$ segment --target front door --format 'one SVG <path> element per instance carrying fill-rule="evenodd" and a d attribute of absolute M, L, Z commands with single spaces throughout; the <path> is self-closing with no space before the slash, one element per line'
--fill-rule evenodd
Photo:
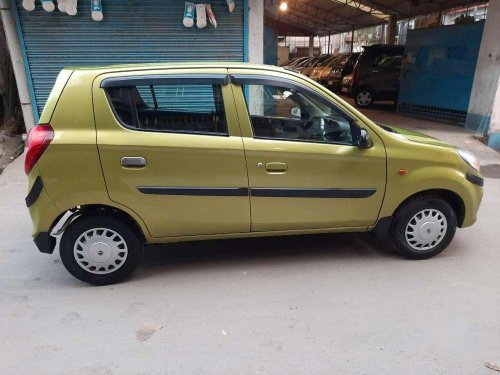
<path fill-rule="evenodd" d="M 246 165 L 241 137 L 231 89 L 227 83 L 227 69 L 213 69 L 208 72 L 184 71 L 151 71 L 132 75 L 124 73 L 102 76 L 94 83 L 94 102 L 98 149 L 110 198 L 134 211 L 142 218 L 153 237 L 188 236 L 240 232 L 248 232 L 250 228 L 250 219 Z"/>
<path fill-rule="evenodd" d="M 236 103 L 247 103 L 247 107 L 237 104 L 244 110 L 239 112 L 247 161 L 251 199 L 252 231 L 270 231 L 333 228 L 364 228 L 376 222 L 385 191 L 386 169 L 386 156 L 383 144 L 373 131 L 364 126 L 373 139 L 373 146 L 363 150 L 356 145 L 360 130 L 354 119 L 332 101 L 314 90 L 305 81 L 303 85 L 290 80 L 267 76 L 253 76 L 241 70 L 230 71 L 234 82 L 233 87 Z"/>

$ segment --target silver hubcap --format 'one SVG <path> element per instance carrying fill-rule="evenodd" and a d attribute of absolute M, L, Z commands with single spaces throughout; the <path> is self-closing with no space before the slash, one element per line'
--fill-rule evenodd
<path fill-rule="evenodd" d="M 356 98 L 357 101 L 359 105 L 365 106 L 370 104 L 372 100 L 372 97 L 370 92 L 366 91 L 362 91 L 360 92 L 359 92 Z"/>
<path fill-rule="evenodd" d="M 128 255 L 128 249 L 125 241 L 121 235 L 111 229 L 103 228 L 93 228 L 83 233 L 76 241 L 74 247 L 74 256 L 78 264 L 85 270 L 94 274 L 107 274 L 115 271 L 123 265 Z"/>
<path fill-rule="evenodd" d="M 428 250 L 433 248 L 439 244 L 445 236 L 447 229 L 447 219 L 441 211 L 434 209 L 425 209 L 414 215 L 408 223 L 405 232 L 405 237 L 408 244 L 415 250 Z"/>

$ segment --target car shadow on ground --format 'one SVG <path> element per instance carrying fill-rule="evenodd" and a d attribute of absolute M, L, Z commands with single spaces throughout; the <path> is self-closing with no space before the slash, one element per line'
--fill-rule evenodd
<path fill-rule="evenodd" d="M 289 262 L 310 263 L 327 260 L 332 261 L 365 261 L 369 259 L 380 260 L 390 258 L 400 258 L 392 250 L 392 244 L 385 240 L 376 240 L 369 234 L 364 233 L 360 234 L 327 234 L 253 238 L 187 242 L 171 244 L 162 244 L 146 246 L 141 264 L 133 279 L 147 277 L 176 270 L 184 271 L 196 269 L 202 269 L 227 268 L 250 265 L 284 264 Z"/>

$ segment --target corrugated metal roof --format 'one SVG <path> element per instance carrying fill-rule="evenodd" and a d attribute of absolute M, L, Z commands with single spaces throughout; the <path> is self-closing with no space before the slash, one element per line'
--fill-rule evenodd
<path fill-rule="evenodd" d="M 475 1 L 467 0 L 287 0 L 288 10 L 280 13 L 277 21 L 281 26 L 280 35 L 324 35 L 333 34 L 385 23 L 391 15 L 399 19 L 404 19 L 461 6 L 470 5 Z M 268 13 L 267 17 L 272 18 Z"/>

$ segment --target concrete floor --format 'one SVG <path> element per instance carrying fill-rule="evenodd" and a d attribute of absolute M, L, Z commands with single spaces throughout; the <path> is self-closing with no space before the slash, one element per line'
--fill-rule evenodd
<path fill-rule="evenodd" d="M 141 265 L 130 281 L 115 286 L 91 287 L 72 278 L 64 269 L 57 254 L 39 254 L 30 238 L 31 225 L 24 201 L 26 182 L 20 157 L 0 175 L 0 374 L 383 374 L 495 374 L 484 366 L 485 361 L 500 365 L 500 253 L 498 230 L 498 210 L 500 206 L 500 179 L 486 179 L 484 200 L 476 226 L 460 230 L 449 248 L 438 257 L 424 261 L 408 261 L 391 254 L 388 243 L 375 241 L 368 235 L 331 235 L 201 242 L 148 248 Z M 422 122 L 375 111 L 373 115 L 383 117 L 419 127 Z M 445 125 L 434 125 L 433 132 L 447 129 L 445 136 L 455 140 L 455 131 Z M 500 164 L 493 153 L 485 164 Z"/>

